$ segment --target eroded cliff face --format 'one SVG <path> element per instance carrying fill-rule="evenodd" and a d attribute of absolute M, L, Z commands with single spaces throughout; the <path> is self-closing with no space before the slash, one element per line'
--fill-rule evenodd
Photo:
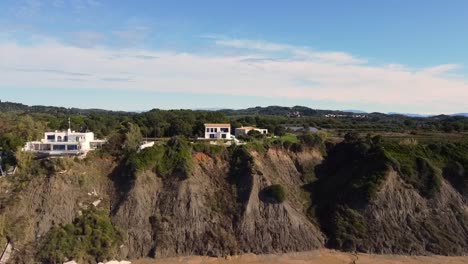
<path fill-rule="evenodd" d="M 368 239 L 365 243 L 365 250 L 369 252 L 380 253 L 408 254 L 419 255 L 429 254 L 456 255 L 466 254 L 468 250 L 468 208 L 461 195 L 447 182 L 443 181 L 440 192 L 430 200 L 423 197 L 409 185 L 404 183 L 396 171 L 391 170 L 375 199 L 367 207 L 364 212 L 368 228 Z"/>
<path fill-rule="evenodd" d="M 35 171 L 28 175 L 20 174 L 1 190 L 0 213 L 1 227 L 5 236 L 13 245 L 16 250 L 10 263 L 32 263 L 40 240 L 49 231 L 55 226 L 71 223 L 75 217 L 79 215 L 81 211 L 95 206 L 91 204 L 99 199 L 99 208 L 108 208 L 110 203 L 108 175 L 115 169 L 115 162 L 110 159 L 97 158 L 92 162 L 68 159 L 54 159 L 38 161 L 37 165 L 40 170 Z"/>
<path fill-rule="evenodd" d="M 248 159 L 233 161 L 233 154 L 208 155 L 200 152 L 193 153 L 191 170 L 186 178 L 159 175 L 153 170 L 140 170 L 134 175 L 129 172 L 125 161 L 96 156 L 84 161 L 70 159 L 45 161 L 41 166 L 45 168 L 23 181 L 3 182 L 0 186 L 0 234 L 9 239 L 16 249 L 12 263 L 32 263 L 41 240 L 54 226 L 70 223 L 97 200 L 101 201 L 97 208 L 106 211 L 114 225 L 125 235 L 117 257 L 133 259 L 144 257 L 165 257 L 187 255 L 201 255 L 220 256 L 242 253 L 269 253 L 303 251 L 322 247 L 329 241 L 340 241 L 349 248 L 328 243 L 331 247 L 377 253 L 460 255 L 468 253 L 468 207 L 461 194 L 448 182 L 443 180 L 439 192 L 430 198 L 423 196 L 411 185 L 406 183 L 398 172 L 390 167 L 386 175 L 380 175 L 375 194 L 366 204 L 359 198 L 355 204 L 349 203 L 349 208 L 328 206 L 331 211 L 312 210 L 316 215 L 310 213 L 311 206 L 324 201 L 311 199 L 317 191 L 309 185 L 316 185 L 322 188 L 336 200 L 357 196 L 348 185 L 359 183 L 346 180 L 340 183 L 336 177 L 348 174 L 348 167 L 338 168 L 340 164 L 334 165 L 339 176 L 326 175 L 310 184 L 316 164 L 324 164 L 322 154 L 317 149 L 311 148 L 295 152 L 279 148 L 270 148 L 264 152 L 248 150 Z M 276 202 L 265 196 L 264 189 L 274 184 L 279 184 L 284 187 L 287 199 L 283 202 Z M 339 233 L 333 233 L 322 223 L 338 223 Z M 341 218 L 334 218 L 334 210 L 342 210 Z"/>
<path fill-rule="evenodd" d="M 219 157 L 213 157 L 200 153 L 194 155 L 194 166 L 187 180 L 157 177 L 155 173 L 146 171 L 139 173 L 125 201 L 116 209 L 113 218 L 117 226 L 128 232 L 127 251 L 128 257 L 135 258 L 147 256 L 162 257 L 182 255 L 212 255 L 219 256 L 243 252 L 266 253 L 308 250 L 318 248 L 323 245 L 323 236 L 317 227 L 308 220 L 304 213 L 307 208 L 307 196 L 301 188 L 303 184 L 302 175 L 298 170 L 297 164 L 318 163 L 322 158 L 318 152 L 312 151 L 308 154 L 299 154 L 277 150 L 271 150 L 263 154 L 252 152 L 254 162 L 253 173 L 237 175 L 238 179 L 232 179 L 229 161 Z M 261 193 L 263 188 L 274 183 L 282 183 L 286 188 L 289 198 L 281 204 L 262 200 Z"/>

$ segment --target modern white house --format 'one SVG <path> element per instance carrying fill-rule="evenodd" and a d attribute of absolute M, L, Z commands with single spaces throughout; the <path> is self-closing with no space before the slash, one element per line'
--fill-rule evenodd
<path fill-rule="evenodd" d="M 88 152 L 96 149 L 104 144 L 107 140 L 94 139 L 94 132 L 76 132 L 69 129 L 65 131 L 44 132 L 44 138 L 39 141 L 33 141 L 27 142 L 22 151 L 32 152 L 39 155 L 52 156 L 79 155 L 84 155 Z"/>
<path fill-rule="evenodd" d="M 205 123 L 205 139 L 215 139 L 213 140 L 220 139 L 225 139 L 230 140 L 231 138 L 231 125 L 228 123 L 220 124 L 222 123 Z"/>
<path fill-rule="evenodd" d="M 249 132 L 250 131 L 254 130 L 257 131 L 262 134 L 268 134 L 268 129 L 264 129 L 258 128 L 251 126 L 243 126 L 239 128 L 236 128 L 235 131 L 235 135 L 236 137 L 242 135 L 247 135 Z"/>

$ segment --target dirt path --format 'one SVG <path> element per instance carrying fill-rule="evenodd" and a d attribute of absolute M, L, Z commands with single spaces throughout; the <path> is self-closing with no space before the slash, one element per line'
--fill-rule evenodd
<path fill-rule="evenodd" d="M 323 249 L 323 250 L 275 255 L 257 255 L 249 254 L 224 258 L 215 258 L 194 256 L 163 259 L 156 260 L 152 259 L 144 259 L 132 262 L 132 264 L 268 264 L 272 263 L 293 264 L 383 264 L 468 264 L 468 256 L 462 257 L 453 257 L 435 256 L 425 257 L 421 256 L 415 257 L 411 256 L 389 255 L 350 254 L 336 251 Z"/>

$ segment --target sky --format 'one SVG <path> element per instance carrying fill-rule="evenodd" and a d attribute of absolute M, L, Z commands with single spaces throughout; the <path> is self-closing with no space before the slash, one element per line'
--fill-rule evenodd
<path fill-rule="evenodd" d="M 156 108 L 165 109 L 240 108 L 274 105 L 290 106 L 301 105 L 319 109 L 353 110 L 429 114 L 468 112 L 468 1 L 397 0 L 311 1 L 263 1 L 227 1 L 87 0 L 0 0 L 0 100 L 24 103 L 30 105 L 41 105 L 135 111 L 142 111 Z"/>

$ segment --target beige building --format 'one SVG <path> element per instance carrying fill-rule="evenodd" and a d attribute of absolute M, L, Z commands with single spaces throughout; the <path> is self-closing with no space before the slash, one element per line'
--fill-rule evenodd
<path fill-rule="evenodd" d="M 255 130 L 261 133 L 262 134 L 268 134 L 268 129 L 262 129 L 251 126 L 245 126 L 238 128 L 235 129 L 235 136 L 246 135 L 247 135 L 249 131 L 254 130 Z"/>

